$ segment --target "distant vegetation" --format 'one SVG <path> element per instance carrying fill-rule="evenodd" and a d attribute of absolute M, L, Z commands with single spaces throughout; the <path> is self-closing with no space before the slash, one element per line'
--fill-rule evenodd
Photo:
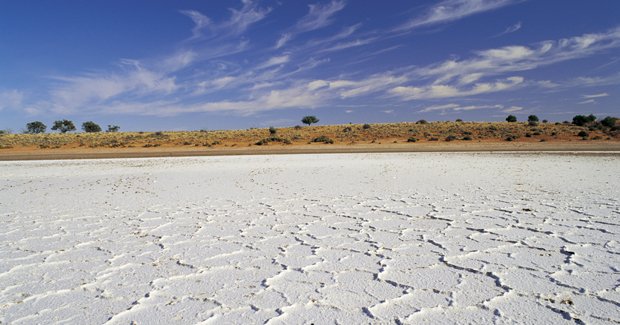
<path fill-rule="evenodd" d="M 57 130 L 61 133 L 65 133 L 76 130 L 76 128 L 72 121 L 64 119 L 65 120 L 59 120 L 55 121 L 51 129 L 52 130 Z"/>
<path fill-rule="evenodd" d="M 32 134 L 45 133 L 47 126 L 43 123 L 39 121 L 35 121 L 33 122 L 27 123 L 25 132 L 23 133 Z"/>
<path fill-rule="evenodd" d="M 83 131 L 88 133 L 101 132 L 102 130 L 100 126 L 94 122 L 90 121 L 89 121 L 82 123 L 82 129 Z"/>
<path fill-rule="evenodd" d="M 319 121 L 319 119 L 314 116 L 306 116 L 302 118 L 301 122 L 310 126 L 312 124 L 318 123 Z"/>
<path fill-rule="evenodd" d="M 33 121 L 26 124 L 22 134 L 11 134 L 10 130 L 0 131 L 0 149 L 20 147 L 53 149 L 58 148 L 96 148 L 100 147 L 119 148 L 142 147 L 147 148 L 181 146 L 212 147 L 255 146 L 319 143 L 326 144 L 337 143 L 343 145 L 357 144 L 408 143 L 448 142 L 471 141 L 483 142 L 496 141 L 536 142 L 555 141 L 620 141 L 620 127 L 618 118 L 609 116 L 599 120 L 595 115 L 575 115 L 572 122 L 540 123 L 537 115 L 527 116 L 526 122 L 463 122 L 459 121 L 431 122 L 425 120 L 398 123 L 330 125 L 307 128 L 299 126 L 278 128 L 272 127 L 259 129 L 253 128 L 246 130 L 205 130 L 189 132 L 119 132 L 120 127 L 115 125 L 107 125 L 106 132 L 101 132 L 101 127 L 92 120 L 80 124 L 84 133 L 68 134 L 76 128 L 71 120 L 58 120 L 53 123 L 51 129 L 59 134 L 45 134 L 47 127 L 43 121 Z M 309 126 L 318 121 L 317 117 L 304 117 L 303 121 Z M 512 116 L 506 121 L 514 121 L 517 117 Z"/>
<path fill-rule="evenodd" d="M 120 126 L 116 125 L 108 125 L 108 127 L 106 131 L 107 132 L 118 132 L 120 130 Z"/>
<path fill-rule="evenodd" d="M 508 122 L 512 123 L 517 122 L 517 120 L 516 116 L 512 115 L 508 115 L 510 116 L 507 116 L 505 120 Z"/>

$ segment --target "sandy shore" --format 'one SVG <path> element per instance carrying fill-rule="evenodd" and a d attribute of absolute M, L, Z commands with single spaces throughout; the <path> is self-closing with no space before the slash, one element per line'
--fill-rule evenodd
<path fill-rule="evenodd" d="M 436 143 L 418 143 L 336 145 L 328 145 L 320 144 L 279 146 L 214 148 L 210 149 L 178 146 L 177 147 L 137 148 L 98 148 L 94 149 L 82 148 L 56 149 L 9 149 L 0 151 L 0 161 L 31 160 L 82 159 L 161 157 L 251 155 L 302 154 L 342 153 L 373 153 L 406 152 L 536 152 L 605 152 L 609 154 L 614 154 L 620 152 L 620 142 L 495 142 L 470 143 L 456 142 L 438 142 Z"/>

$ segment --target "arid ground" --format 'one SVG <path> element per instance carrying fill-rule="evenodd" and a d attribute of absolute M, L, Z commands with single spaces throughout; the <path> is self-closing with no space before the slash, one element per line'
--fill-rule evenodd
<path fill-rule="evenodd" d="M 425 124 L 415 123 L 372 124 L 368 125 L 356 124 L 278 128 L 271 135 L 268 128 L 258 129 L 218 131 L 89 133 L 67 134 L 10 134 L 0 135 L 0 160 L 127 157 L 214 155 L 245 154 L 347 152 L 396 152 L 429 151 L 569 151 L 592 150 L 599 151 L 620 150 L 620 131 L 616 128 L 599 129 L 563 123 L 540 123 L 532 127 L 526 123 L 448 122 L 434 122 Z"/>
<path fill-rule="evenodd" d="M 591 324 L 616 324 L 620 321 L 618 284 L 620 259 L 620 156 L 616 153 L 599 154 L 586 153 L 393 153 L 385 154 L 285 155 L 0 162 L 0 324 L 76 323 L 83 324 L 182 324 L 195 323 L 294 324 L 361 323 L 438 324 L 450 323 Z"/>

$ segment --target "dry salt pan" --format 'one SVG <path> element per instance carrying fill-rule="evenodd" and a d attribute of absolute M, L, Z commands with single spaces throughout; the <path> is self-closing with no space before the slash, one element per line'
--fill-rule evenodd
<path fill-rule="evenodd" d="M 620 156 L 614 155 L 440 153 L 410 153 L 404 154 L 300 155 L 17 162 L 0 162 L 0 323 L 20 324 L 51 323 L 167 324 L 208 323 L 461 323 L 616 323 L 620 321 L 620 201 Z"/>

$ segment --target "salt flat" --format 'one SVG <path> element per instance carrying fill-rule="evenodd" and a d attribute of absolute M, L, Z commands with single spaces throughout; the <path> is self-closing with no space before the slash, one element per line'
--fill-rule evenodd
<path fill-rule="evenodd" d="M 81 324 L 268 323 L 432 323 L 615 323 L 620 323 L 620 156 L 475 153 L 412 153 L 408 154 L 349 154 L 8 162 L 0 162 L 0 323 L 21 324 L 77 323 Z"/>

